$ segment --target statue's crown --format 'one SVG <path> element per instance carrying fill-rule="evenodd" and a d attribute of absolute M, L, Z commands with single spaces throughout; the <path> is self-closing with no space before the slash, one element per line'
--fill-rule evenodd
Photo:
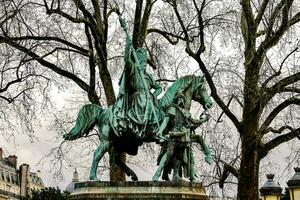
<path fill-rule="evenodd" d="M 147 50 L 144 48 L 137 48 L 136 51 L 136 53 L 138 60 L 146 60 L 147 58 Z"/>

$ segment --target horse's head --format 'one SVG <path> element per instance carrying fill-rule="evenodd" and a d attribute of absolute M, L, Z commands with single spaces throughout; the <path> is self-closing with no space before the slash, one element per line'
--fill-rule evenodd
<path fill-rule="evenodd" d="M 191 105 L 191 101 L 194 100 L 202 104 L 203 108 L 207 110 L 211 108 L 213 104 L 211 99 L 207 92 L 206 88 L 205 87 L 205 80 L 203 76 L 188 75 L 178 79 L 169 87 L 167 91 L 161 99 L 159 99 L 159 105 L 163 108 L 165 108 L 173 103 L 175 99 L 179 92 L 183 92 L 185 99 L 185 108 L 189 110 Z"/>
<path fill-rule="evenodd" d="M 211 99 L 206 89 L 205 84 L 206 82 L 204 77 L 203 76 L 200 76 L 196 77 L 194 82 L 193 83 L 193 90 L 192 95 L 193 93 L 192 99 L 198 102 L 202 105 L 205 110 L 207 110 L 211 108 L 213 104 Z"/>

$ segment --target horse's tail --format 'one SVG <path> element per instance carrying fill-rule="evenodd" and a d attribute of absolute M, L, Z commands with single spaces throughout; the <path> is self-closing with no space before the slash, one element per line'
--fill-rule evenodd
<path fill-rule="evenodd" d="M 102 112 L 103 110 L 100 106 L 92 104 L 88 104 L 88 105 L 83 106 L 78 113 L 75 127 L 73 127 L 69 133 L 63 135 L 64 139 L 67 140 L 74 140 L 81 137 L 86 136 L 95 125 L 99 116 Z"/>

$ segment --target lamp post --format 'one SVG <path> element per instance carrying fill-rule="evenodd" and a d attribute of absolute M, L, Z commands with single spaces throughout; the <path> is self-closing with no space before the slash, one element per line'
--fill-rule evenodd
<path fill-rule="evenodd" d="M 300 167 L 296 167 L 295 169 L 294 167 L 295 173 L 295 175 L 287 182 L 288 188 L 290 195 L 290 200 L 300 200 Z"/>
<path fill-rule="evenodd" d="M 273 180 L 274 178 L 274 174 L 268 174 L 266 175 L 268 180 L 267 181 L 260 189 L 260 193 L 261 193 L 262 200 L 280 200 L 281 193 L 282 189 L 278 183 Z"/>

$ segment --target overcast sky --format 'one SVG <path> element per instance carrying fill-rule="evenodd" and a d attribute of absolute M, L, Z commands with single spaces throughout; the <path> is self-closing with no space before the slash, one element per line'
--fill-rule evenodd
<path fill-rule="evenodd" d="M 73 174 L 74 167 L 70 166 L 69 170 L 63 170 L 64 180 L 59 180 L 53 177 L 53 172 L 51 172 L 49 168 L 47 163 L 42 165 L 38 164 L 41 158 L 42 158 L 49 153 L 50 149 L 57 146 L 57 143 L 53 142 L 52 141 L 56 134 L 50 131 L 45 128 L 41 128 L 40 131 L 44 136 L 48 136 L 32 143 L 26 135 L 19 135 L 14 138 L 12 138 L 8 141 L 2 136 L 0 136 L 1 146 L 4 151 L 4 156 L 15 155 L 18 157 L 18 166 L 24 163 L 29 164 L 31 172 L 35 172 L 40 169 L 41 171 L 42 178 L 46 186 L 51 186 L 55 187 L 57 186 L 63 189 L 71 182 Z M 138 176 L 141 181 L 151 180 L 151 178 L 154 172 L 156 162 L 152 162 L 152 164 L 146 163 L 148 164 L 142 165 L 140 164 L 136 165 L 133 163 L 139 163 L 143 161 L 143 155 L 138 155 L 141 157 L 130 158 L 131 162 L 132 163 L 128 165 L 133 168 L 136 172 Z M 83 182 L 85 178 L 85 174 L 81 173 L 80 172 L 79 176 Z M 108 174 L 104 174 L 101 178 L 103 180 L 108 180 Z"/>
<path fill-rule="evenodd" d="M 56 133 L 49 131 L 44 127 L 40 127 L 38 136 L 43 135 L 38 141 L 31 142 L 27 135 L 18 135 L 14 138 L 12 138 L 8 141 L 0 135 L 1 147 L 3 148 L 5 156 L 12 155 L 16 155 L 18 158 L 18 165 L 25 163 L 30 164 L 30 172 L 36 172 L 37 170 L 41 170 L 42 177 L 44 182 L 46 186 L 57 186 L 63 189 L 71 182 L 74 169 L 74 167 L 70 166 L 69 170 L 63 170 L 64 180 L 53 179 L 53 172 L 49 171 L 50 170 L 47 163 L 42 165 L 37 165 L 37 164 L 41 158 L 48 154 L 50 149 L 57 146 L 57 143 L 53 142 L 53 137 L 55 137 Z M 264 159 L 263 165 L 273 165 L 273 169 L 269 170 L 261 171 L 265 174 L 270 173 L 275 173 L 275 180 L 280 182 L 281 187 L 283 188 L 287 187 L 286 181 L 293 176 L 294 172 L 292 171 L 285 171 L 286 164 L 285 159 L 288 155 L 286 150 L 289 149 L 288 144 L 286 144 L 272 151 L 270 159 Z M 131 159 L 131 163 L 133 163 L 128 165 L 133 168 L 136 172 L 140 180 L 151 180 L 152 175 L 155 171 L 155 162 L 149 163 L 149 161 L 146 161 L 145 165 L 139 165 L 138 163 L 144 162 L 144 155 L 140 154 L 137 158 Z M 262 184 L 267 180 L 263 174 L 260 183 Z M 84 181 L 85 175 L 81 173 L 79 175 L 82 181 Z M 108 180 L 107 174 L 101 177 L 102 180 Z"/>
<path fill-rule="evenodd" d="M 37 170 L 41 170 L 42 178 L 46 186 L 59 186 L 63 191 L 71 181 L 74 170 L 74 166 L 64 166 L 67 168 L 63 170 L 63 180 L 59 179 L 53 177 L 53 171 L 51 171 L 48 163 L 38 165 L 39 161 L 48 154 L 51 148 L 57 147 L 59 143 L 63 140 L 59 141 L 54 140 L 58 133 L 54 130 L 50 131 L 49 127 L 46 123 L 44 127 L 35 127 L 35 135 L 38 139 L 31 142 L 30 138 L 26 135 L 16 134 L 14 138 L 9 138 L 9 140 L 0 135 L 0 145 L 4 150 L 5 156 L 12 155 L 16 155 L 18 158 L 18 165 L 25 163 L 29 164 L 32 172 L 36 172 Z M 286 182 L 294 173 L 293 171 L 285 171 L 286 164 L 285 159 L 288 155 L 288 149 L 291 149 L 287 143 L 278 148 L 273 150 L 270 157 L 262 161 L 261 166 L 268 166 L 261 171 L 262 173 L 260 181 L 260 185 L 267 181 L 264 174 L 271 173 L 275 173 L 275 180 L 280 182 L 282 188 L 287 187 Z M 140 180 L 144 180 L 145 181 L 150 180 L 156 169 L 156 161 L 155 154 L 151 162 L 145 161 L 146 154 L 139 154 L 136 158 L 130 159 L 131 163 L 129 166 L 132 167 L 137 174 Z M 54 86 L 51 92 L 52 99 L 57 107 L 57 111 L 64 111 L 64 107 L 68 104 L 68 99 L 75 99 L 79 101 L 74 95 L 73 93 L 59 92 Z M 89 173 L 89 169 L 78 169 L 81 181 L 87 180 L 87 174 Z M 102 180 L 108 180 L 108 172 L 99 178 Z M 91 157 L 85 165 L 90 167 Z M 115 91 L 118 91 L 118 85 L 114 83 Z M 196 71 L 196 67 L 190 71 Z M 271 164 L 272 169 L 268 170 Z M 207 123 L 215 123 L 211 121 Z M 206 167 L 206 163 L 203 163 Z"/>
<path fill-rule="evenodd" d="M 5 156 L 14 155 L 18 156 L 18 166 L 24 163 L 29 164 L 31 172 L 35 172 L 40 169 L 41 171 L 42 178 L 46 186 L 54 186 L 54 187 L 58 186 L 63 190 L 67 184 L 71 181 L 72 177 L 72 171 L 64 171 L 64 176 L 65 176 L 64 180 L 57 180 L 53 179 L 53 174 L 50 172 L 47 164 L 43 165 L 37 165 L 40 160 L 46 155 L 48 154 L 50 149 L 58 145 L 51 141 L 55 135 L 46 129 L 42 127 L 39 131 L 38 135 L 43 134 L 44 138 L 40 137 L 39 141 L 31 142 L 27 135 L 17 135 L 13 138 L 10 138 L 9 141 L 0 135 L 1 147 L 3 148 Z"/>

